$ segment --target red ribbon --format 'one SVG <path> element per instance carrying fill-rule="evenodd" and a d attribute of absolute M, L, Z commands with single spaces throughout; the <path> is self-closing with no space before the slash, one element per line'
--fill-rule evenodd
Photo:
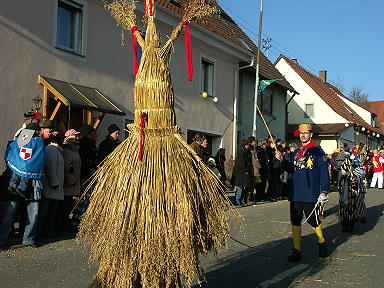
<path fill-rule="evenodd" d="M 153 16 L 153 3 L 152 1 L 154 0 L 149 0 L 149 15 L 152 16 Z M 143 1 L 144 5 L 143 3 L 144 7 L 144 14 L 146 15 L 148 14 L 147 11 L 146 1 L 148 0 L 145 0 Z"/>
<path fill-rule="evenodd" d="M 153 6 L 152 1 L 154 0 L 149 0 L 150 10 L 150 16 L 153 16 L 153 13 L 152 4 Z"/>
<path fill-rule="evenodd" d="M 186 54 L 186 60 L 188 72 L 188 80 L 191 81 L 192 81 L 193 72 L 192 53 L 191 43 L 190 34 L 190 25 L 183 20 L 180 22 L 185 26 L 184 31 L 185 46 Z"/>
<path fill-rule="evenodd" d="M 146 0 L 143 1 L 144 9 L 144 14 L 146 15 L 147 14 L 146 7 Z"/>
<path fill-rule="evenodd" d="M 144 138 L 144 132 L 146 116 L 146 113 L 142 112 L 140 116 L 141 116 L 140 127 L 140 142 L 139 151 L 138 160 L 141 161 L 142 161 L 143 152 Z"/>
<path fill-rule="evenodd" d="M 134 76 L 136 79 L 136 76 L 139 66 L 137 54 L 137 40 L 134 34 L 135 31 L 139 31 L 138 30 L 137 26 L 133 26 L 131 29 L 132 33 L 132 42 L 133 56 L 134 68 L 133 66 L 134 72 Z"/>

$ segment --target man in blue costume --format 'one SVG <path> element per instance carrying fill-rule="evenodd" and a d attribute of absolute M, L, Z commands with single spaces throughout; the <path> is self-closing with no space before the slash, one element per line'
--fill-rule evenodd
<path fill-rule="evenodd" d="M 292 174 L 292 183 L 289 196 L 290 204 L 292 229 L 294 249 L 292 254 L 288 259 L 289 262 L 296 262 L 302 260 L 301 249 L 301 225 L 304 212 L 308 222 L 312 227 L 317 236 L 319 249 L 319 256 L 323 258 L 327 257 L 327 246 L 323 234 L 321 222 L 318 217 L 319 200 L 322 201 L 326 200 L 329 186 L 329 179 L 328 168 L 325 154 L 321 147 L 315 144 L 313 139 L 312 124 L 301 124 L 299 127 L 301 145 L 292 154 L 290 162 L 287 166 Z M 278 152 L 276 152 L 276 158 L 282 160 L 283 156 Z"/>
<path fill-rule="evenodd" d="M 44 142 L 40 135 L 40 126 L 36 123 L 32 122 L 26 125 L 26 128 L 21 130 L 17 139 L 10 143 L 7 148 L 5 158 L 8 166 L 13 173 L 10 183 L 9 190 L 17 196 L 15 199 L 10 199 L 3 207 L 0 217 L 0 250 L 6 246 L 6 240 L 10 232 L 16 212 L 20 204 L 24 201 L 26 202 L 27 212 L 26 226 L 24 232 L 22 246 L 29 246 L 36 247 L 39 245 L 37 237 L 38 213 L 42 187 L 41 180 L 44 176 L 44 163 L 45 159 L 44 146 Z"/>

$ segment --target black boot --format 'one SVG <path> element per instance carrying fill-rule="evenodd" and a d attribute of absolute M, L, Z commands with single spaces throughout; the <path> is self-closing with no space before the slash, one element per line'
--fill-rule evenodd
<path fill-rule="evenodd" d="M 301 252 L 299 250 L 295 249 L 294 248 L 292 254 L 288 257 L 288 261 L 291 262 L 297 262 L 301 260 L 302 258 Z"/>
<path fill-rule="evenodd" d="M 328 254 L 326 242 L 322 242 L 324 243 L 318 243 L 319 247 L 319 256 L 322 258 L 324 258 L 328 256 Z"/>

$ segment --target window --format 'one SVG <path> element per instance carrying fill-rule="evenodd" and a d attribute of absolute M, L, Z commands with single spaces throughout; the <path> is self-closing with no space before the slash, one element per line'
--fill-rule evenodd
<path fill-rule="evenodd" d="M 305 107 L 304 118 L 309 118 L 314 117 L 314 104 L 305 104 Z"/>
<path fill-rule="evenodd" d="M 78 54 L 83 54 L 83 5 L 71 1 L 65 0 L 58 0 L 57 17 L 57 26 L 56 43 L 56 47 Z"/>
<path fill-rule="evenodd" d="M 261 110 L 267 114 L 268 114 L 272 115 L 272 93 L 269 92 L 265 90 L 261 92 L 260 97 L 260 106 Z"/>
<path fill-rule="evenodd" d="M 206 59 L 207 58 L 202 58 L 201 61 L 201 92 L 207 92 L 209 96 L 213 96 L 214 91 L 214 62 Z"/>

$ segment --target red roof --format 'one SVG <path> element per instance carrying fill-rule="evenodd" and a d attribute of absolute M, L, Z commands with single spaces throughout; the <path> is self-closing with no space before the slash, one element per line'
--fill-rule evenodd
<path fill-rule="evenodd" d="M 383 131 L 384 129 L 384 101 L 371 101 L 367 102 L 360 102 L 359 104 L 366 109 L 377 115 L 376 119 L 376 123 Z"/>
<path fill-rule="evenodd" d="M 276 64 L 280 59 L 284 59 L 293 70 L 315 91 L 317 95 L 321 97 L 331 109 L 351 123 L 362 126 L 375 132 L 383 135 L 383 131 L 377 128 L 372 127 L 369 123 L 365 122 L 354 110 L 354 109 L 341 99 L 338 95 L 346 98 L 336 87 L 324 81 L 320 78 L 311 73 L 306 70 L 295 61 L 290 59 L 284 55 L 281 54 L 279 58 L 276 60 Z"/>
<path fill-rule="evenodd" d="M 220 10 L 220 17 L 214 16 L 195 22 L 195 24 L 219 36 L 223 39 L 233 44 L 246 51 L 252 50 L 251 53 L 256 55 L 257 51 L 257 47 L 228 14 L 219 6 Z M 263 53 L 261 53 L 260 62 L 260 77 L 263 79 L 282 79 L 276 82 L 288 90 L 294 91 L 294 89 Z M 187 0 L 178 0 L 181 6 L 173 4 L 168 0 L 155 0 L 157 4 L 181 18 L 183 14 L 184 3 L 190 2 Z"/>

